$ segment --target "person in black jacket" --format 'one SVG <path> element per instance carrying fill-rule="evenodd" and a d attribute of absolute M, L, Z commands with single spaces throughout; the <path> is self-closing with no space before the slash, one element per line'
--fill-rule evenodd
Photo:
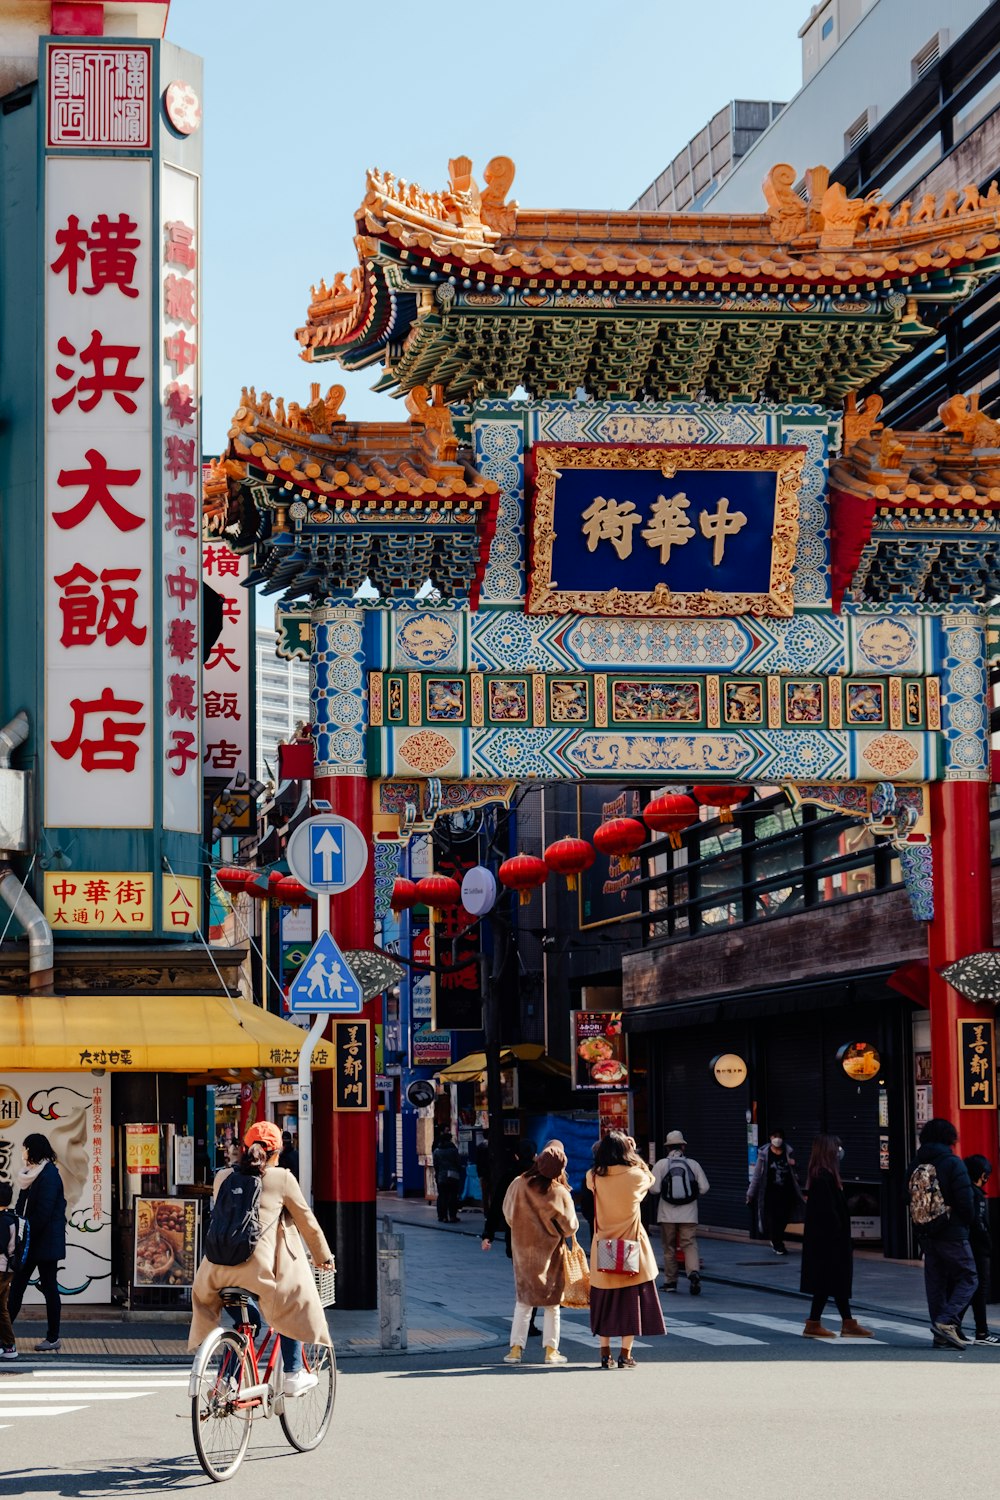
<path fill-rule="evenodd" d="M 1000 1345 L 1000 1337 L 990 1332 L 988 1324 L 987 1303 L 991 1249 L 988 1204 L 985 1192 L 986 1184 L 992 1172 L 992 1164 L 984 1155 L 975 1154 L 963 1159 L 972 1184 L 973 1200 L 973 1215 L 969 1233 L 969 1240 L 975 1262 L 979 1284 L 970 1304 L 975 1322 L 975 1340 L 977 1344 Z"/>
<path fill-rule="evenodd" d="M 38 1132 L 25 1136 L 22 1147 L 23 1164 L 14 1182 L 18 1192 L 16 1212 L 27 1219 L 30 1232 L 28 1256 L 24 1265 L 15 1271 L 9 1294 L 8 1311 L 12 1323 L 16 1320 L 30 1279 L 37 1269 L 37 1282 L 46 1304 L 47 1326 L 45 1339 L 35 1346 L 35 1352 L 55 1352 L 61 1347 L 60 1332 L 61 1306 L 58 1285 L 58 1262 L 66 1256 L 66 1202 L 61 1178 L 55 1163 L 54 1153 L 46 1137 Z"/>
<path fill-rule="evenodd" d="M 465 1167 L 451 1134 L 444 1133 L 433 1150 L 432 1158 L 437 1190 L 437 1217 L 440 1222 L 459 1223 L 458 1213 L 465 1172 Z"/>
<path fill-rule="evenodd" d="M 853 1277 L 853 1256 L 849 1213 L 839 1171 L 840 1141 L 835 1136 L 821 1135 L 814 1140 L 807 1172 L 807 1194 L 804 1226 L 800 1289 L 813 1295 L 809 1317 L 802 1332 L 805 1338 L 830 1338 L 835 1336 L 820 1321 L 828 1300 L 833 1297 L 842 1320 L 841 1337 L 873 1338 L 871 1331 L 861 1326 L 852 1315 L 850 1305 Z"/>
<path fill-rule="evenodd" d="M 907 1172 L 912 1213 L 915 1200 L 913 1179 L 916 1169 L 925 1164 L 933 1166 L 948 1214 L 924 1230 L 916 1223 L 918 1238 L 924 1258 L 925 1289 L 935 1347 L 964 1348 L 968 1341 L 960 1332 L 960 1320 L 978 1285 L 974 1255 L 969 1242 L 969 1231 L 973 1215 L 973 1194 L 969 1174 L 963 1161 L 953 1152 L 959 1133 L 948 1119 L 932 1118 L 920 1130 L 920 1147 Z"/>

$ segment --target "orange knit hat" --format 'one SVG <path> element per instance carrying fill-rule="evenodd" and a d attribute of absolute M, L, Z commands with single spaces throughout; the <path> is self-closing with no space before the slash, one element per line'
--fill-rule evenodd
<path fill-rule="evenodd" d="M 261 1142 L 270 1154 L 277 1154 L 281 1151 L 283 1142 L 282 1133 L 278 1126 L 267 1120 L 254 1122 L 244 1135 L 244 1146 L 248 1148 L 257 1141 Z"/>

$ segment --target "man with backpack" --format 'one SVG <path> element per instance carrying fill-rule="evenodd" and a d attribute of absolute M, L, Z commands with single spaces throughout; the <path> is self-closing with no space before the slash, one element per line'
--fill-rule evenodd
<path fill-rule="evenodd" d="M 30 1235 L 27 1220 L 18 1216 L 12 1209 L 13 1190 L 10 1182 L 0 1181 L 0 1359 L 13 1360 L 18 1357 L 15 1335 L 8 1307 L 10 1290 L 15 1271 L 27 1260 Z"/>
<path fill-rule="evenodd" d="M 960 1331 L 961 1318 L 978 1285 L 975 1261 L 968 1235 L 973 1216 L 973 1192 L 967 1168 L 954 1149 L 959 1134 L 948 1119 L 932 1118 L 920 1130 L 920 1147 L 907 1172 L 909 1211 L 924 1258 L 925 1288 L 935 1347 L 964 1348 L 969 1341 Z"/>
<path fill-rule="evenodd" d="M 678 1280 L 678 1251 L 683 1253 L 691 1296 L 701 1292 L 700 1261 L 697 1245 L 698 1198 L 709 1191 L 709 1183 L 700 1165 L 686 1156 L 686 1143 L 682 1131 L 673 1130 L 665 1138 L 666 1155 L 654 1163 L 654 1180 L 648 1192 L 658 1199 L 657 1218 L 663 1246 L 664 1264 L 664 1290 L 676 1293 Z"/>

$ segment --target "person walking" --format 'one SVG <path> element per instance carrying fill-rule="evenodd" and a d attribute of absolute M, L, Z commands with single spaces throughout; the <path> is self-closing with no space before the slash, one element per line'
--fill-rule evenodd
<path fill-rule="evenodd" d="M 802 1336 L 819 1339 L 836 1337 L 822 1322 L 823 1311 L 832 1296 L 842 1321 L 841 1338 L 872 1338 L 873 1334 L 852 1316 L 850 1305 L 853 1279 L 853 1254 L 849 1212 L 839 1170 L 841 1152 L 839 1139 L 830 1135 L 819 1135 L 813 1142 L 807 1173 L 806 1202 L 800 1282 L 800 1290 L 812 1295 L 812 1303 Z"/>
<path fill-rule="evenodd" d="M 776 1127 L 771 1131 L 768 1145 L 760 1149 L 747 1194 L 747 1204 L 755 1204 L 758 1234 L 769 1239 L 776 1255 L 783 1256 L 787 1253 L 784 1238 L 786 1227 L 796 1208 L 803 1205 L 802 1192 L 796 1176 L 794 1156 L 791 1146 L 786 1142 L 783 1128 Z"/>
<path fill-rule="evenodd" d="M 292 1134 L 285 1129 L 282 1133 L 282 1148 L 279 1155 L 278 1162 L 279 1166 L 289 1171 L 297 1178 L 299 1170 L 299 1152 L 294 1146 Z"/>
<path fill-rule="evenodd" d="M 318 1269 L 333 1269 L 333 1253 L 293 1174 L 277 1165 L 282 1145 L 281 1131 L 270 1121 L 258 1121 L 246 1131 L 239 1172 L 262 1179 L 258 1207 L 261 1232 L 249 1260 L 236 1265 L 225 1265 L 203 1258 L 197 1270 L 192 1291 L 192 1317 L 187 1348 L 193 1352 L 218 1324 L 222 1308 L 220 1290 L 230 1286 L 244 1288 L 259 1306 L 268 1324 L 279 1332 L 283 1367 L 283 1396 L 298 1397 L 317 1384 L 317 1377 L 303 1367 L 302 1342 L 331 1345 L 332 1341 L 313 1275 L 302 1248 L 301 1235 Z M 235 1170 L 227 1167 L 216 1175 L 213 1198 L 217 1199 L 223 1183 Z"/>
<path fill-rule="evenodd" d="M 536 1159 L 536 1144 L 531 1138 L 519 1138 L 512 1150 L 505 1152 L 505 1161 L 491 1195 L 491 1205 L 485 1219 L 481 1247 L 484 1252 L 490 1251 L 497 1234 L 502 1228 L 505 1238 L 505 1248 L 508 1259 L 513 1259 L 511 1230 L 504 1217 L 503 1207 L 508 1189 L 515 1179 L 528 1170 Z M 541 1337 L 542 1330 L 537 1325 L 533 1306 L 527 1333 L 529 1337 Z"/>
<path fill-rule="evenodd" d="M 700 1261 L 697 1240 L 699 1197 L 709 1192 L 709 1182 L 700 1164 L 686 1155 L 687 1143 L 681 1131 L 673 1129 L 665 1139 L 666 1155 L 655 1163 L 650 1194 L 658 1198 L 657 1218 L 663 1249 L 664 1290 L 676 1294 L 678 1282 L 678 1252 L 682 1253 L 691 1295 L 699 1295 L 701 1290 Z"/>
<path fill-rule="evenodd" d="M 960 1332 L 960 1320 L 978 1286 L 974 1255 L 968 1239 L 973 1215 L 973 1195 L 968 1170 L 954 1150 L 958 1134 L 955 1126 L 948 1120 L 936 1116 L 921 1126 L 920 1147 L 907 1172 L 910 1213 L 924 1259 L 925 1290 L 935 1347 L 963 1348 L 968 1341 Z"/>
<path fill-rule="evenodd" d="M 969 1240 L 975 1263 L 978 1285 L 970 1304 L 973 1313 L 975 1343 L 983 1345 L 999 1345 L 1000 1338 L 989 1330 L 987 1309 L 988 1293 L 990 1286 L 990 1265 L 992 1242 L 989 1220 L 988 1203 L 985 1191 L 988 1180 L 992 1173 L 992 1165 L 986 1156 L 975 1154 L 963 1159 L 971 1181 L 973 1197 L 973 1213 L 969 1231 Z"/>
<path fill-rule="evenodd" d="M 61 1303 L 58 1282 L 58 1263 L 66 1256 L 66 1200 L 53 1149 L 45 1136 L 39 1133 L 29 1133 L 22 1142 L 22 1167 L 17 1173 L 14 1185 L 17 1191 L 16 1213 L 27 1219 L 29 1228 L 28 1255 L 23 1265 L 15 1270 L 9 1293 L 8 1312 L 11 1323 L 16 1322 L 31 1275 L 37 1270 L 37 1283 L 46 1303 L 46 1337 L 35 1346 L 35 1352 L 57 1352 L 60 1348 Z"/>
<path fill-rule="evenodd" d="M 544 1363 L 549 1366 L 568 1363 L 559 1351 L 560 1309 L 566 1282 L 565 1241 L 579 1226 L 566 1174 L 567 1157 L 562 1142 L 553 1139 L 546 1144 L 526 1172 L 515 1178 L 504 1195 L 503 1212 L 510 1229 L 516 1298 L 508 1352 L 503 1362 L 513 1364 L 521 1363 L 533 1309 L 543 1308 Z"/>
<path fill-rule="evenodd" d="M 8 1309 L 9 1294 L 14 1272 L 14 1257 L 17 1244 L 17 1218 L 12 1210 L 13 1190 L 9 1182 L 0 1181 L 0 1359 L 11 1361 L 17 1359 L 18 1355 L 15 1336 Z"/>
<path fill-rule="evenodd" d="M 590 1254 L 591 1288 L 590 1315 L 591 1331 L 601 1339 L 601 1369 L 614 1369 L 611 1341 L 614 1336 L 622 1339 L 618 1368 L 634 1369 L 633 1338 L 663 1335 L 666 1331 L 655 1285 L 658 1267 L 640 1215 L 642 1201 L 653 1184 L 653 1173 L 639 1156 L 632 1138 L 619 1131 L 609 1131 L 593 1148 L 594 1163 L 585 1180 L 594 1197 L 595 1212 L 594 1233 Z M 600 1269 L 601 1241 L 635 1241 L 638 1246 L 638 1271 L 633 1275 Z"/>
<path fill-rule="evenodd" d="M 437 1217 L 440 1222 L 459 1223 L 458 1211 L 460 1200 L 460 1191 L 465 1175 L 462 1159 L 452 1136 L 446 1133 L 440 1137 L 432 1153 L 432 1159 L 437 1189 Z"/>

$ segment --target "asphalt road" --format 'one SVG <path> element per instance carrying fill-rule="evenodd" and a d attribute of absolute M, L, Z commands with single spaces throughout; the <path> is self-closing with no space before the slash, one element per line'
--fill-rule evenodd
<path fill-rule="evenodd" d="M 422 1500 L 509 1500 L 511 1493 L 594 1500 L 645 1492 L 702 1500 L 738 1495 L 756 1500 L 801 1500 L 801 1496 L 917 1500 L 981 1488 L 1000 1465 L 1000 1425 L 996 1421 L 1000 1350 L 932 1351 L 926 1327 L 904 1317 L 869 1318 L 879 1342 L 811 1342 L 801 1338 L 801 1308 L 784 1297 L 716 1286 L 697 1299 L 664 1296 L 670 1336 L 638 1346 L 636 1370 L 601 1372 L 584 1313 L 564 1314 L 565 1368 L 545 1368 L 534 1339 L 520 1368 L 501 1364 L 506 1345 L 469 1354 L 349 1360 L 341 1368 L 333 1430 L 314 1454 L 292 1453 L 276 1422 L 260 1423 L 231 1492 L 246 1500 L 298 1491 L 319 1497 L 405 1496 Z M 193 1456 L 183 1365 L 25 1361 L 0 1377 L 0 1493 L 29 1497 L 165 1495 L 208 1484 Z M 506 1333 L 505 1319 L 485 1317 L 479 1321 Z"/>

